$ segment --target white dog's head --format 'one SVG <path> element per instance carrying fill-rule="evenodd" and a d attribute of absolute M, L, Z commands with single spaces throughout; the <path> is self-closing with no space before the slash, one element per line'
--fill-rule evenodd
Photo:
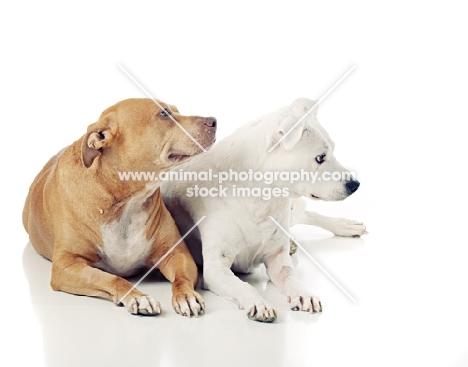
<path fill-rule="evenodd" d="M 289 185 L 291 193 L 301 196 L 329 201 L 335 201 L 342 200 L 354 193 L 358 188 L 360 184 L 336 159 L 333 154 L 334 148 L 334 143 L 328 134 L 319 123 L 317 119 L 317 109 L 316 102 L 305 98 L 296 99 L 290 106 L 282 108 L 273 114 L 268 115 L 268 119 L 272 118 L 276 122 L 270 121 L 276 127 L 267 144 L 271 152 L 267 154 L 266 162 L 271 170 L 294 172 L 307 171 L 315 175 L 315 180 L 301 180 Z"/>

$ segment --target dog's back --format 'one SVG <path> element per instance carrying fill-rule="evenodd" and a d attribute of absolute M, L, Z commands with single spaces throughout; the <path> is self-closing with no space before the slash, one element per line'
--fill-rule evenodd
<path fill-rule="evenodd" d="M 59 160 L 65 149 L 63 149 L 49 160 L 37 176 L 30 187 L 23 210 L 22 217 L 23 225 L 30 238 L 31 243 L 38 253 L 49 259 L 52 259 L 54 238 L 51 223 L 48 223 L 45 213 L 47 203 L 43 194 L 47 189 L 48 183 L 52 180 Z"/>

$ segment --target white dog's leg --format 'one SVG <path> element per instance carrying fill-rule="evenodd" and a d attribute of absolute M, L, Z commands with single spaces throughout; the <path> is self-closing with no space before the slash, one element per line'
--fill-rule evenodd
<path fill-rule="evenodd" d="M 222 252 L 216 251 L 211 251 L 208 255 L 205 250 L 203 254 L 204 260 L 204 271 L 203 275 L 205 288 L 220 296 L 236 303 L 240 309 L 246 309 L 248 318 L 258 321 L 265 322 L 274 322 L 277 317 L 277 312 L 270 305 L 265 302 L 256 289 L 247 283 L 241 280 L 234 274 L 230 268 L 233 262 L 233 258 Z"/>
<path fill-rule="evenodd" d="M 306 211 L 306 202 L 302 199 L 291 200 L 291 207 L 290 226 L 293 226 L 297 224 L 303 224 L 317 226 L 331 232 L 337 236 L 352 237 L 359 237 L 367 233 L 365 225 L 363 223 L 343 218 L 335 218 L 324 216 L 314 212 Z M 293 248 L 291 245 L 291 251 Z"/>
<path fill-rule="evenodd" d="M 274 254 L 267 258 L 265 263 L 268 275 L 274 284 L 278 287 L 281 292 L 287 296 L 288 301 L 291 305 L 291 309 L 295 311 L 306 311 L 311 313 L 320 312 L 322 311 L 322 306 L 318 297 L 306 291 L 300 283 L 295 279 L 293 265 L 286 246 L 285 250 Z"/>
<path fill-rule="evenodd" d="M 352 237 L 359 237 L 367 233 L 366 228 L 364 224 L 360 222 L 343 218 L 335 218 L 324 216 L 314 212 L 306 211 L 301 216 L 297 224 L 305 224 L 317 226 L 331 232 L 337 236 Z"/>

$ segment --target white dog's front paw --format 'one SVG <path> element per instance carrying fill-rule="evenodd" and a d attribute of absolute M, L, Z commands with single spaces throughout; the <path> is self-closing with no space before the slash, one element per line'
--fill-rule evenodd
<path fill-rule="evenodd" d="M 359 237 L 363 235 L 368 233 L 364 224 L 356 221 L 343 218 L 339 218 L 334 220 L 331 226 L 330 231 L 337 236 L 352 237 Z"/>
<path fill-rule="evenodd" d="M 277 317 L 277 312 L 273 308 L 266 304 L 262 299 L 258 301 L 254 302 L 254 304 L 248 308 L 247 316 L 252 320 L 269 323 L 276 321 Z"/>
<path fill-rule="evenodd" d="M 151 297 L 147 295 L 137 296 L 129 297 L 124 304 L 128 311 L 133 314 L 150 315 L 158 315 L 161 313 L 161 309 L 160 304 Z"/>
<path fill-rule="evenodd" d="M 304 311 L 312 313 L 322 312 L 322 305 L 320 299 L 316 296 L 311 295 L 305 296 L 295 295 L 297 296 L 288 296 L 288 301 L 291 305 L 291 309 L 294 311 Z"/>

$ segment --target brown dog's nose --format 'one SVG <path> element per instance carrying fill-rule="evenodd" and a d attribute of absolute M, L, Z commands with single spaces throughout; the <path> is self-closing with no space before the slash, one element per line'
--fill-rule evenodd
<path fill-rule="evenodd" d="M 216 118 L 212 117 L 207 117 L 209 118 L 205 118 L 204 124 L 210 127 L 216 128 L 217 124 L 217 122 Z"/>

